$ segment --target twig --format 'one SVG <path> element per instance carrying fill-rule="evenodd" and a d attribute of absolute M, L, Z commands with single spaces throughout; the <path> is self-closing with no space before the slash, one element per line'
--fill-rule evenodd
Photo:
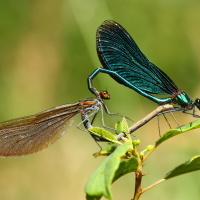
<path fill-rule="evenodd" d="M 143 189 L 142 188 L 142 193 L 143 193 L 152 188 L 161 183 L 165 181 L 167 179 L 160 179 L 160 180 L 154 183 Z"/>
<path fill-rule="evenodd" d="M 130 133 L 131 133 L 138 129 L 142 126 L 144 125 L 152 119 L 157 116 L 164 113 L 169 112 L 178 111 L 178 109 L 173 107 L 171 104 L 167 104 L 160 106 L 156 108 L 156 109 L 140 120 L 134 124 L 129 128 Z M 126 135 L 125 134 L 125 133 L 121 133 L 115 138 L 119 140 Z"/>

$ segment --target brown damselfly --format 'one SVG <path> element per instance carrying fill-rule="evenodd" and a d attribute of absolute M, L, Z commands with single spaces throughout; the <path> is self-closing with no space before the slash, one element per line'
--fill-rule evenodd
<path fill-rule="evenodd" d="M 83 99 L 76 103 L 70 104 L 66 104 L 54 107 L 36 114 L 7 121 L 0 123 L 0 157 L 11 157 L 22 156 L 30 154 L 35 153 L 47 147 L 53 143 L 59 138 L 64 135 L 67 129 L 72 123 L 72 118 L 79 113 L 81 114 L 82 122 L 78 125 L 83 124 L 87 129 L 92 127 L 92 126 L 89 120 L 90 116 L 95 116 L 99 109 L 99 107 L 104 107 L 108 111 L 102 99 L 109 99 L 109 94 L 104 90 L 99 92 L 99 96 L 91 98 L 87 98 Z M 106 141 L 100 137 L 93 135 L 88 131 L 93 137 L 97 141 Z"/>

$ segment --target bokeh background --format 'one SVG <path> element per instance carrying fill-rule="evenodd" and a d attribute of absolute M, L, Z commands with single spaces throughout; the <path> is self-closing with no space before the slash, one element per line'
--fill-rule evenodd
<path fill-rule="evenodd" d="M 175 82 L 180 88 L 185 90 L 193 99 L 200 96 L 200 85 L 199 81 L 200 73 L 200 2 L 196 0 L 185 1 L 175 0 L 171 1 L 155 0 L 129 0 L 123 1 L 109 0 L 40 0 L 32 1 L 20 0 L 16 1 L 8 0 L 0 0 L 0 90 L 1 96 L 0 117 L 1 121 L 33 114 L 57 105 L 76 102 L 80 99 L 92 96 L 87 88 L 86 78 L 94 69 L 101 66 L 95 51 L 95 35 L 97 27 L 106 19 L 113 19 L 124 26 L 150 60 L 162 68 Z M 89 176 L 104 158 L 93 158 L 92 154 L 100 149 L 89 135 L 75 128 L 80 122 L 80 116 L 76 116 L 73 124 L 66 135 L 52 146 L 45 150 L 33 155 L 19 158 L 0 158 L 0 199 L 7 200 L 56 200 L 70 199 L 77 200 L 84 199 L 84 186 Z M 200 153 L 199 142 L 199 130 L 195 130 L 172 139 L 159 147 L 145 165 L 144 170 L 145 176 L 143 180 L 143 187 L 147 186 L 161 178 L 170 170 L 179 164 Z M 157 107 L 157 105 L 133 91 L 118 84 L 107 75 L 101 74 L 95 79 L 94 84 L 99 89 L 107 89 L 111 94 L 112 99 L 106 103 L 111 111 L 120 113 L 136 121 L 140 119 Z M 141 199 L 183 200 L 200 198 L 200 176 L 199 171 L 167 181 L 145 193 Z M 132 199 L 134 188 L 134 174 L 129 174 L 116 182 L 111 189 L 115 200 Z M 158 137 L 158 120 L 154 119 L 142 128 L 135 132 L 135 138 L 141 138 L 141 150 L 149 144 L 153 144 Z M 180 113 L 174 113 L 180 125 L 195 120 L 191 116 Z M 168 129 L 167 123 L 160 116 L 160 128 L 162 133 Z M 107 116 L 106 124 L 110 126 L 120 118 Z M 177 125 L 169 114 L 167 118 L 173 128 Z"/>

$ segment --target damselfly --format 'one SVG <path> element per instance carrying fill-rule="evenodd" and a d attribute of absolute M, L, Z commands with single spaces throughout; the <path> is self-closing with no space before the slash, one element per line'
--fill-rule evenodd
<path fill-rule="evenodd" d="M 160 69 L 155 65 L 149 61 L 145 55 L 140 50 L 135 42 L 129 34 L 121 25 L 114 21 L 110 20 L 105 20 L 98 29 L 96 38 L 97 44 L 97 52 L 100 60 L 104 68 L 97 68 L 88 78 L 88 86 L 91 91 L 94 95 L 96 91 L 92 85 L 92 79 L 100 72 L 109 74 L 110 76 L 118 82 L 134 90 L 140 94 L 157 103 L 160 105 L 171 103 L 179 105 L 184 111 L 192 109 L 196 106 L 200 110 L 200 99 L 192 100 L 190 98 L 183 90 L 179 89 L 171 79 Z M 163 98 L 155 96 L 154 94 L 169 95 L 168 97 Z M 193 116 L 200 117 L 192 113 Z"/>
<path fill-rule="evenodd" d="M 92 127 L 92 126 L 89 120 L 90 117 L 95 115 L 99 110 L 100 107 L 104 107 L 107 112 L 107 108 L 101 99 L 110 99 L 109 94 L 105 91 L 100 91 L 96 97 L 83 99 L 76 103 L 60 105 L 41 112 L 37 114 L 15 119 L 7 121 L 0 123 L 0 157 L 13 157 L 26 155 L 30 154 L 35 153 L 49 146 L 59 138 L 64 135 L 67 129 L 72 123 L 72 118 L 79 113 L 81 114 L 82 122 L 78 125 L 84 124 L 87 129 Z M 88 131 L 96 141 L 106 141 L 98 136 L 94 135 Z"/>

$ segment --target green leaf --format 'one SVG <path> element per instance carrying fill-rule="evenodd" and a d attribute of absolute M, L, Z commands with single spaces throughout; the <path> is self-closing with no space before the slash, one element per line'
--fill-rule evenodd
<path fill-rule="evenodd" d="M 120 164 L 121 158 L 131 147 L 131 143 L 129 142 L 127 142 L 123 144 L 117 147 L 117 148 L 110 156 L 105 159 L 95 171 L 90 178 L 86 184 L 85 188 L 86 196 L 87 194 L 87 199 L 92 200 L 94 200 L 100 198 L 101 196 L 105 196 L 106 198 L 111 199 L 110 188 L 111 185 L 116 172 L 118 169 Z"/>
<path fill-rule="evenodd" d="M 147 151 L 147 152 L 152 150 L 154 147 L 154 145 L 148 145 L 145 150 Z"/>
<path fill-rule="evenodd" d="M 131 172 L 135 172 L 137 170 L 139 163 L 138 165 L 138 160 L 134 157 L 131 158 L 123 161 L 122 161 L 119 166 L 117 171 L 116 172 L 114 177 L 113 182 L 115 181 L 122 176 Z"/>
<path fill-rule="evenodd" d="M 123 116 L 122 121 L 120 121 L 115 124 L 116 134 L 118 134 L 122 132 L 129 133 L 129 129 L 128 124 L 125 117 L 124 118 Z"/>
<path fill-rule="evenodd" d="M 122 123 L 123 122 L 119 121 L 115 124 L 115 128 L 116 132 L 115 130 L 116 135 L 121 134 L 119 133 L 123 132 Z"/>
<path fill-rule="evenodd" d="M 168 131 L 164 134 L 157 140 L 155 145 L 156 147 L 162 143 L 163 142 L 169 139 L 170 138 L 175 136 L 184 132 L 186 132 L 193 129 L 200 128 L 200 120 L 195 120 L 197 121 L 194 121 L 182 126 L 175 129 L 172 129 Z"/>
<path fill-rule="evenodd" d="M 178 166 L 174 169 L 172 171 L 168 172 L 164 178 L 165 179 L 169 179 L 176 176 L 191 172 L 195 171 L 200 170 L 200 156 L 198 156 L 200 155 L 192 157 L 189 161 L 188 161 Z"/>
<path fill-rule="evenodd" d="M 102 128 L 97 127 L 93 127 L 93 128 L 88 129 L 91 133 L 97 136 L 107 140 L 111 142 L 113 142 L 117 144 L 121 144 L 122 143 L 118 141 L 113 134 L 112 134 L 106 130 Z"/>
<path fill-rule="evenodd" d="M 108 156 L 115 151 L 115 149 L 119 146 L 113 145 L 108 147 L 104 149 L 102 149 L 102 150 L 98 152 L 93 154 L 94 157 L 103 156 Z"/>
<path fill-rule="evenodd" d="M 144 158 L 145 153 L 150 151 L 156 147 L 153 145 L 148 145 L 144 150 L 140 152 L 140 157 Z"/>

